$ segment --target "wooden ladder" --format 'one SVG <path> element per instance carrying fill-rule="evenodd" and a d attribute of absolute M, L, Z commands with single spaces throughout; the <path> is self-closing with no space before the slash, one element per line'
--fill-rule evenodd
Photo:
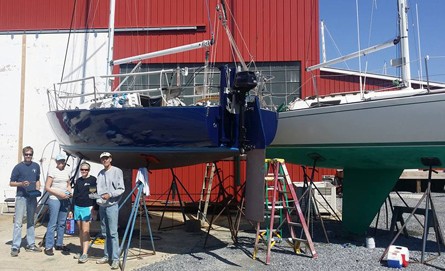
<path fill-rule="evenodd" d="M 207 214 L 209 203 L 212 186 L 213 179 L 215 174 L 216 167 L 216 163 L 207 163 L 206 165 L 202 187 L 198 209 L 197 215 L 197 219 L 201 221 L 201 226 L 203 226 L 206 221 L 208 222 L 207 218 Z"/>
<path fill-rule="evenodd" d="M 253 257 L 255 260 L 258 250 L 258 246 L 260 240 L 267 245 L 266 264 L 270 264 L 271 250 L 277 240 L 281 240 L 281 232 L 284 225 L 288 226 L 290 237 L 285 239 L 293 249 L 296 254 L 302 253 L 300 247 L 301 243 L 306 245 L 312 258 L 318 257 L 303 213 L 300 206 L 294 187 L 289 175 L 283 159 L 266 159 L 265 194 L 266 221 L 267 229 L 260 229 L 260 222 L 257 223 L 256 230 L 256 236 Z M 302 229 L 300 239 L 295 232 L 297 227 Z M 296 221 L 292 221 L 292 216 L 297 217 Z"/>

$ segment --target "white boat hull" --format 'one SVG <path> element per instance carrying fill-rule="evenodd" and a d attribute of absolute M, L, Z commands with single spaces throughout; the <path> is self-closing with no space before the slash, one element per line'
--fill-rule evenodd
<path fill-rule="evenodd" d="M 429 94 L 398 98 L 304 109 L 283 112 L 279 113 L 279 121 L 277 134 L 268 151 L 268 156 L 281 157 L 298 164 L 307 164 L 312 165 L 313 161 L 310 155 L 316 153 L 322 156 L 319 162 L 319 167 L 346 168 L 350 167 L 357 168 L 417 168 L 422 166 L 418 157 L 409 157 L 405 155 L 418 153 L 419 157 L 441 155 L 445 163 L 445 152 L 435 152 L 440 148 L 445 148 L 445 93 Z M 370 150 L 376 152 L 370 154 Z"/>

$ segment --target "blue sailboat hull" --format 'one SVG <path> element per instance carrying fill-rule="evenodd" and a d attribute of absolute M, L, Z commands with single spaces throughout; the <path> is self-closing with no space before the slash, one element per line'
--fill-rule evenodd
<path fill-rule="evenodd" d="M 238 123 L 237 114 L 227 119 L 227 113 L 219 106 L 188 106 L 184 107 L 145 107 L 81 109 L 53 111 L 47 113 L 50 124 L 61 147 L 70 154 L 92 161 L 99 162 L 99 156 L 101 152 L 106 151 L 113 153 L 113 164 L 125 168 L 149 167 L 151 169 L 169 168 L 190 165 L 219 160 L 239 155 L 240 149 L 239 135 L 236 127 Z M 277 113 L 270 110 L 260 109 L 257 101 L 246 114 L 245 127 L 247 131 L 246 136 L 246 141 L 251 147 L 263 149 L 273 141 L 277 126 Z"/>

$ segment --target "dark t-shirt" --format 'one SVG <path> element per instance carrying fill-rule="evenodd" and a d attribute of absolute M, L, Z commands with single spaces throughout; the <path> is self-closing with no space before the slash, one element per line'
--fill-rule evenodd
<path fill-rule="evenodd" d="M 40 178 L 40 168 L 38 164 L 34 162 L 28 164 L 21 162 L 14 167 L 12 171 L 10 181 L 17 182 L 29 181 L 30 185 L 27 187 L 17 187 L 16 194 L 18 196 L 27 196 L 27 191 L 36 190 L 36 183 Z"/>
<path fill-rule="evenodd" d="M 89 177 L 85 179 L 81 177 L 77 179 L 74 187 L 73 200 L 73 204 L 81 207 L 85 207 L 94 206 L 95 202 L 95 200 L 94 199 L 90 199 L 88 195 L 90 194 L 90 187 L 95 187 L 97 186 L 96 182 L 96 178 L 93 176 L 89 176 Z"/>

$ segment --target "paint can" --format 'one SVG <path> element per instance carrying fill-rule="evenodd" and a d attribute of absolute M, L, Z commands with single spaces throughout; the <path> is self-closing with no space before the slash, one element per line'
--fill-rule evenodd
<path fill-rule="evenodd" d="M 366 247 L 370 249 L 374 249 L 375 247 L 375 241 L 373 237 L 367 237 L 366 240 Z"/>

